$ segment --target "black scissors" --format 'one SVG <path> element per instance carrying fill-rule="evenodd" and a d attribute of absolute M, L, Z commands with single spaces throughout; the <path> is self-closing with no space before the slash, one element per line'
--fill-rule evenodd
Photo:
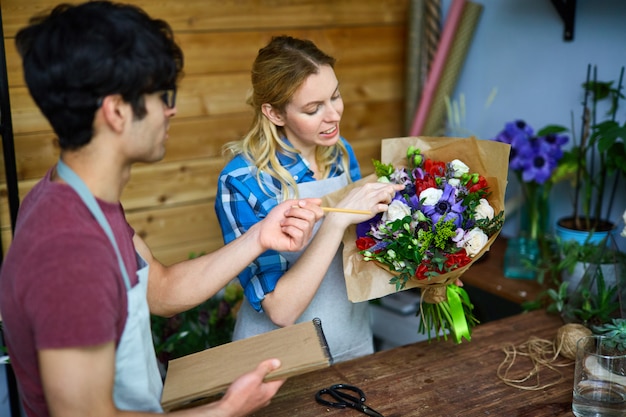
<path fill-rule="evenodd" d="M 357 387 L 345 384 L 335 384 L 328 388 L 325 388 L 317 392 L 315 397 L 317 402 L 330 407 L 339 408 L 353 408 L 369 416 L 376 417 L 384 417 L 383 415 L 369 407 L 365 403 L 366 398 L 364 392 Z M 333 398 L 330 400 L 323 398 L 325 396 Z M 351 392 L 357 396 L 348 393 Z"/>

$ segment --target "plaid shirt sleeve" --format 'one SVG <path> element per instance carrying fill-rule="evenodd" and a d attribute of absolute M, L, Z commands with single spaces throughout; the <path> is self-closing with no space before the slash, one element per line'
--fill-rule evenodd
<path fill-rule="evenodd" d="M 222 171 L 219 177 L 215 208 L 225 243 L 230 242 L 243 234 L 253 225 L 266 217 L 270 210 L 276 206 L 282 195 L 278 184 L 268 175 L 261 175 L 261 183 L 259 183 L 254 165 L 240 155 L 232 159 Z M 261 302 L 267 294 L 274 290 L 279 279 L 289 267 L 288 262 L 277 251 L 269 250 L 262 254 L 238 275 L 246 297 L 252 306 L 258 311 L 262 311 Z M 282 163 L 299 183 L 315 180 L 306 163 L 301 158 L 279 157 Z M 361 178 L 358 162 L 350 145 L 342 138 L 348 150 L 349 155 L 350 175 L 354 182 Z M 339 175 L 343 172 L 340 167 L 334 166 L 331 176 Z"/>
<path fill-rule="evenodd" d="M 275 187 L 269 196 L 266 191 L 262 190 L 253 171 L 254 167 L 248 164 L 244 157 L 238 156 L 225 167 L 219 179 L 215 207 L 216 212 L 225 243 L 228 243 L 245 233 L 249 228 L 267 216 L 270 210 L 278 204 L 277 195 L 281 195 Z M 288 266 L 286 261 L 277 251 L 269 250 L 262 254 L 240 273 L 238 277 L 246 297 L 254 308 L 258 311 L 262 311 L 261 302 L 266 294 L 274 290 L 278 280 L 286 270 Z"/>

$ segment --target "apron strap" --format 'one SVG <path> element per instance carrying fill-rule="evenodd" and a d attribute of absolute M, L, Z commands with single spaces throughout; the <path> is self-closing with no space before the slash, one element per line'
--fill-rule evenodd
<path fill-rule="evenodd" d="M 60 177 L 70 185 L 80 197 L 92 214 L 102 228 L 112 244 L 117 256 L 118 262 L 127 290 L 131 289 L 130 281 L 123 260 L 112 230 L 105 216 L 95 198 L 84 182 L 72 169 L 59 159 L 57 166 L 57 171 Z"/>

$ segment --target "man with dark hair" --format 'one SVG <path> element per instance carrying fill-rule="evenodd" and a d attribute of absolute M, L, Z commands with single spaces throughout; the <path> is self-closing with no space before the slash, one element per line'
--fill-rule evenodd
<path fill-rule="evenodd" d="M 22 201 L 13 241 L 0 271 L 0 305 L 9 354 L 17 376 L 22 403 L 28 416 L 98 416 L 145 415 L 160 411 L 161 382 L 150 332 L 150 313 L 167 317 L 194 307 L 216 293 L 265 250 L 300 250 L 308 242 L 314 224 L 323 214 L 319 199 L 290 200 L 274 208 L 268 216 L 231 244 L 202 257 L 168 266 L 159 263 L 127 222 L 119 200 L 135 162 L 154 162 L 163 159 L 170 118 L 175 115 L 176 86 L 183 68 L 183 54 L 174 41 L 169 25 L 133 6 L 97 1 L 71 6 L 62 4 L 45 17 L 36 18 L 15 37 L 29 91 L 57 134 L 61 150 L 59 161 Z M 268 403 L 284 381 L 262 382 L 265 376 L 280 365 L 276 359 L 262 362 L 257 369 L 240 377 L 219 401 L 172 414 L 191 416 L 243 416 Z"/>

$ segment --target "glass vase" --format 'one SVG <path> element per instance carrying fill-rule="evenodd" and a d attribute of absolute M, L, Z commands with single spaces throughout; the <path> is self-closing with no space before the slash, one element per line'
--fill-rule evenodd
<path fill-rule="evenodd" d="M 504 276 L 508 278 L 521 279 L 536 279 L 543 258 L 547 259 L 550 250 L 547 238 L 549 223 L 549 189 L 541 184 L 534 183 L 521 183 L 524 196 L 524 200 L 520 210 L 520 226 L 518 236 L 514 238 L 509 239 L 504 261 Z"/>

